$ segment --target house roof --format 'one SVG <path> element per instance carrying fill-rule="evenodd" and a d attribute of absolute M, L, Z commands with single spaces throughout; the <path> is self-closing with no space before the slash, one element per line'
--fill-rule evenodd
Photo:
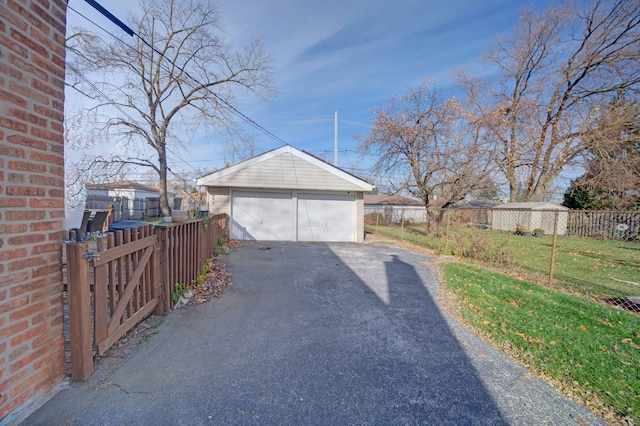
<path fill-rule="evenodd" d="M 371 191 L 373 186 L 361 179 L 310 154 L 299 150 L 289 145 L 275 149 L 204 176 L 197 179 L 196 184 L 201 186 L 220 187 L 284 189 L 330 190 L 341 191 Z"/>
<path fill-rule="evenodd" d="M 387 205 L 394 206 L 392 205 L 401 206 L 424 206 L 422 201 L 398 195 L 378 195 L 364 194 L 364 205 Z"/>
<path fill-rule="evenodd" d="M 471 200 L 469 201 L 464 201 L 458 202 L 450 206 L 451 208 L 470 209 L 489 209 L 494 207 L 500 204 L 499 202 L 490 200 Z"/>
<path fill-rule="evenodd" d="M 148 185 L 125 180 L 125 181 L 110 182 L 104 183 L 86 183 L 84 187 L 88 190 L 107 190 L 111 189 L 118 190 L 116 189 L 125 190 L 137 190 L 153 192 L 159 192 L 160 190 L 158 186 Z M 168 189 L 167 193 L 175 193 L 170 189 Z"/>
<path fill-rule="evenodd" d="M 95 184 L 91 183 L 86 183 L 85 186 L 87 190 L 96 189 L 94 190 L 105 189 L 133 189 L 151 191 L 158 192 L 160 187 L 149 185 L 128 181 L 118 181 L 116 182 L 99 183 Z"/>
<path fill-rule="evenodd" d="M 507 203 L 495 206 L 494 209 L 515 209 L 538 210 L 570 210 L 566 207 L 562 206 L 552 203 L 548 202 L 515 202 L 513 203 Z"/>

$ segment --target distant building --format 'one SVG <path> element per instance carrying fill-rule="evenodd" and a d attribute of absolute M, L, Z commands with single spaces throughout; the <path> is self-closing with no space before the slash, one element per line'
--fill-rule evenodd
<path fill-rule="evenodd" d="M 379 213 L 384 223 L 399 223 L 403 221 L 420 222 L 426 222 L 426 209 L 422 201 L 398 195 L 374 195 L 364 194 L 364 211 L 365 215 Z"/>
<path fill-rule="evenodd" d="M 512 232 L 516 231 L 516 226 L 519 224 L 531 230 L 538 229 L 543 229 L 545 234 L 553 234 L 556 211 L 559 211 L 557 230 L 557 235 L 565 235 L 567 229 L 568 215 L 569 208 L 546 202 L 521 202 L 519 203 L 509 203 L 498 205 L 493 208 L 493 229 Z"/>

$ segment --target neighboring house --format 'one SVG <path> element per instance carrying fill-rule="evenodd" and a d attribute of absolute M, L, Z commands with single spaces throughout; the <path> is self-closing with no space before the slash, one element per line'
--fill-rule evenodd
<path fill-rule="evenodd" d="M 87 192 L 87 196 L 98 196 L 121 197 L 129 199 L 135 199 L 158 198 L 160 189 L 156 186 L 142 184 L 129 181 L 117 181 L 119 182 L 92 184 L 88 182 L 85 186 Z M 175 192 L 168 191 L 167 195 L 169 199 L 175 197 Z"/>
<path fill-rule="evenodd" d="M 522 225 L 530 230 L 538 229 L 543 229 L 545 234 L 553 234 L 556 211 L 558 213 L 557 235 L 565 235 L 567 229 L 568 215 L 568 208 L 551 203 L 543 202 L 521 202 L 519 203 L 509 203 L 498 205 L 493 208 L 493 229 L 505 231 L 514 232 L 518 224 Z"/>
<path fill-rule="evenodd" d="M 0 302 L 0 425 L 18 424 L 54 394 L 65 377 L 65 359 L 63 299 L 62 249 L 64 210 L 64 118 L 65 41 L 67 1 L 61 0 L 0 0 Z"/>
<path fill-rule="evenodd" d="M 426 222 L 426 210 L 422 201 L 398 195 L 377 195 L 365 194 L 364 199 L 364 205 L 365 215 L 375 213 L 382 215 L 382 219 L 384 223 L 399 223 L 403 221 L 422 222 Z"/>
<path fill-rule="evenodd" d="M 287 145 L 197 179 L 197 185 L 206 187 L 208 195 L 208 205 L 212 214 L 227 213 L 231 216 L 230 238 L 248 240 L 316 241 L 343 241 L 362 242 L 364 238 L 363 208 L 363 194 L 372 190 L 372 185 L 314 156 Z"/>
<path fill-rule="evenodd" d="M 116 212 L 116 220 L 123 219 L 140 219 L 146 217 L 159 216 L 159 202 L 156 201 L 152 204 L 147 204 L 146 199 L 152 199 L 157 200 L 159 196 L 160 187 L 127 181 L 117 181 L 119 182 L 92 184 L 94 183 L 88 183 L 84 185 L 87 193 L 86 204 L 86 208 L 92 210 L 106 210 L 110 204 L 113 204 Z M 169 201 L 169 205 L 172 206 L 175 193 L 168 190 L 167 194 Z"/>

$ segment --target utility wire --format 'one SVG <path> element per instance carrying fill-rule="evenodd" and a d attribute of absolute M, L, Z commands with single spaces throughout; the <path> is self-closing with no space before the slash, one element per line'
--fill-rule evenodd
<path fill-rule="evenodd" d="M 276 141 L 286 145 L 285 141 L 272 133 L 247 116 L 219 95 L 206 86 L 197 79 L 191 75 L 182 67 L 177 64 L 148 42 L 142 37 L 127 26 L 101 6 L 96 1 L 90 0 L 84 0 L 89 4 L 129 34 L 136 37 L 155 52 L 189 78 L 202 87 L 230 110 L 232 114 L 259 130 Z M 134 51 L 136 49 L 100 26 L 90 19 L 69 6 L 69 9 L 77 13 L 85 19 L 99 28 L 103 30 L 120 42 Z"/>

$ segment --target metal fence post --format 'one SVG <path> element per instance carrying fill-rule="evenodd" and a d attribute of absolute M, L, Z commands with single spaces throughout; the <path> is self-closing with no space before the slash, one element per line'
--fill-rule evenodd
<path fill-rule="evenodd" d="M 553 279 L 554 266 L 555 258 L 556 246 L 558 229 L 558 225 L 559 211 L 555 210 L 554 221 L 553 236 L 552 243 L 552 247 L 550 263 L 549 274 L 549 283 L 551 286 Z"/>

